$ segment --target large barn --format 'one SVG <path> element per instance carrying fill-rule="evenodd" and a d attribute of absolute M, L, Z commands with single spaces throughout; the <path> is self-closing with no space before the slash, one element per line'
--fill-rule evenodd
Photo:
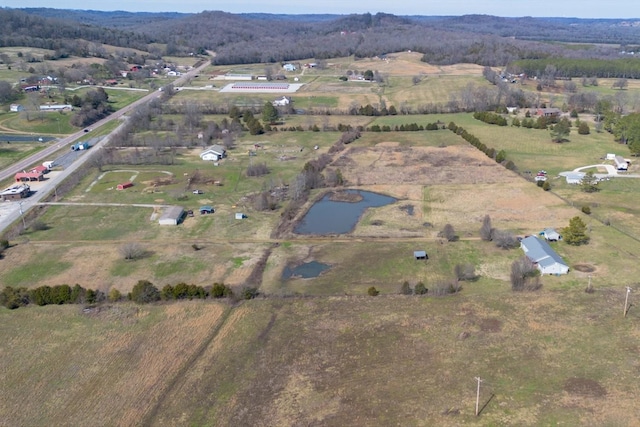
<path fill-rule="evenodd" d="M 569 270 L 569 266 L 564 261 L 549 245 L 546 241 L 540 239 L 535 236 L 529 236 L 522 240 L 521 247 L 528 258 L 535 264 L 542 274 L 557 275 L 568 274 Z"/>
<path fill-rule="evenodd" d="M 172 206 L 165 209 L 161 216 L 159 220 L 159 225 L 178 225 L 184 218 L 185 213 L 183 208 L 179 206 Z"/>

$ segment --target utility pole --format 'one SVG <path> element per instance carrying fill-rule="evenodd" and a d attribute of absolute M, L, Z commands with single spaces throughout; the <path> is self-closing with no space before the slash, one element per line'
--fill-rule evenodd
<path fill-rule="evenodd" d="M 20 201 L 19 204 L 19 209 L 23 225 L 23 229 L 27 230 L 26 229 L 26 225 L 24 217 L 24 213 L 22 207 L 22 201 Z"/>
<path fill-rule="evenodd" d="M 480 377 L 476 377 L 475 379 L 477 380 L 477 395 L 476 402 L 475 415 L 478 416 L 479 414 L 479 406 L 480 388 L 480 384 L 482 381 Z"/>
<path fill-rule="evenodd" d="M 626 288 L 626 290 L 627 290 L 625 298 L 624 313 L 624 317 L 626 317 L 628 310 L 628 300 L 631 289 L 628 285 Z"/>

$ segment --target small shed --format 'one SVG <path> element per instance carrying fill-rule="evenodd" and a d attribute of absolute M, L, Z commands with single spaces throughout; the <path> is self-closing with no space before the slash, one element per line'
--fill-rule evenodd
<path fill-rule="evenodd" d="M 428 258 L 426 251 L 422 250 L 418 251 L 414 251 L 414 258 L 417 260 L 427 260 Z"/>
<path fill-rule="evenodd" d="M 159 225 L 178 225 L 184 218 L 185 212 L 183 208 L 179 206 L 172 206 L 165 209 L 159 220 Z"/>
<path fill-rule="evenodd" d="M 124 182 L 126 183 L 119 184 L 116 186 L 117 190 L 124 190 L 133 186 L 133 183 L 131 182 Z"/>
<path fill-rule="evenodd" d="M 561 235 L 554 229 L 552 228 L 546 228 L 539 234 L 541 235 L 548 241 L 557 241 L 562 239 Z"/>
<path fill-rule="evenodd" d="M 247 218 L 245 214 L 243 213 L 235 213 L 235 219 L 237 220 L 241 220 Z"/>
<path fill-rule="evenodd" d="M 210 214 L 214 213 L 214 209 L 212 206 L 206 205 L 205 206 L 201 206 L 199 209 L 200 214 L 202 215 L 206 214 Z"/>

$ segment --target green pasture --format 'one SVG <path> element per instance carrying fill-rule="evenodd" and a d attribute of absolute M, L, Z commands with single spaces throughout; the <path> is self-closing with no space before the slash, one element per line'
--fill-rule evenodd
<path fill-rule="evenodd" d="M 41 150 L 43 147 L 42 143 L 14 143 L 0 142 L 0 168 L 4 168 Z"/>
<path fill-rule="evenodd" d="M 418 108 L 423 105 L 434 104 L 444 104 L 450 101 L 453 95 L 459 93 L 465 88 L 470 85 L 479 86 L 488 86 L 489 84 L 484 78 L 474 76 L 439 75 L 425 77 L 421 82 L 415 85 L 411 82 L 411 78 L 403 77 L 399 77 L 391 78 L 391 85 L 383 88 L 387 106 L 394 105 L 398 110 L 403 102 L 413 109 Z"/>
<path fill-rule="evenodd" d="M 18 266 L 10 266 L 2 271 L 0 275 L 3 286 L 30 286 L 35 283 L 43 284 L 48 283 L 50 278 L 71 268 L 73 264 L 69 262 L 59 260 L 55 251 L 49 250 L 41 253 L 37 256 Z"/>
<path fill-rule="evenodd" d="M 76 127 L 72 126 L 69 122 L 73 114 L 69 112 L 37 111 L 39 112 L 19 113 L 9 113 L 3 116 L 0 124 L 4 127 L 24 133 L 34 133 L 50 135 L 65 135 L 77 131 Z"/>

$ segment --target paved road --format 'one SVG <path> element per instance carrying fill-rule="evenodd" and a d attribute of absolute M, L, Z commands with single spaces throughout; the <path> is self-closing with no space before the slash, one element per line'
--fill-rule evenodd
<path fill-rule="evenodd" d="M 59 174 L 45 181 L 38 191 L 27 198 L 20 201 L 8 202 L 0 202 L 0 233 L 20 218 L 20 211 L 25 212 L 38 203 L 62 181 L 94 156 L 99 154 L 101 149 L 110 141 L 110 135 L 107 135 L 94 146 Z M 49 160 L 52 155 L 61 148 L 70 144 L 86 134 L 82 130 L 62 139 L 58 142 L 33 155 L 14 164 L 0 172 L 0 182 L 6 180 L 20 171 L 31 168 L 40 164 L 45 160 Z M 148 95 L 117 111 L 90 126 L 96 129 L 114 120 L 120 120 L 126 114 L 138 107 L 160 96 L 163 92 L 153 91 Z M 189 79 L 200 72 L 209 65 L 209 61 L 204 61 L 202 64 L 186 73 L 174 81 L 174 85 L 182 84 Z M 113 133 L 121 128 L 122 123 Z"/>
<path fill-rule="evenodd" d="M 606 178 L 618 177 L 623 178 L 640 178 L 640 175 L 636 174 L 619 173 L 619 172 L 614 166 L 607 164 L 597 164 L 593 165 L 590 165 L 577 168 L 572 171 L 560 172 L 559 175 L 561 176 L 565 176 L 571 173 L 581 172 L 582 170 L 594 168 L 602 168 L 606 169 L 607 173 L 605 174 L 599 173 L 595 173 L 594 176 L 599 179 Z"/>

